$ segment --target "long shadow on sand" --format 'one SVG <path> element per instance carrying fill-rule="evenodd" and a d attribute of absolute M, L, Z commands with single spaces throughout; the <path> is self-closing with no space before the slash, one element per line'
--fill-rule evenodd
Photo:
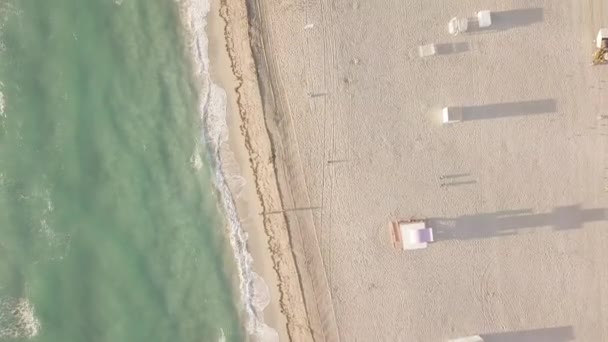
<path fill-rule="evenodd" d="M 564 230 L 581 228 L 587 222 L 607 221 L 608 217 L 608 209 L 600 208 L 582 209 L 579 204 L 570 206 L 558 207 L 547 213 L 533 213 L 530 209 L 520 210 L 504 211 L 492 213 L 469 215 L 453 218 L 432 218 L 428 219 L 429 226 L 433 228 L 437 241 L 453 239 L 464 240 L 489 238 L 514 235 L 521 229 L 545 227 L 549 226 L 556 230 Z"/>
<path fill-rule="evenodd" d="M 453 43 L 440 43 L 435 45 L 437 55 L 443 55 L 456 54 L 466 52 L 470 50 L 470 46 L 468 42 L 457 42 Z"/>
<path fill-rule="evenodd" d="M 467 121 L 502 118 L 503 117 L 522 116 L 527 115 L 540 114 L 557 113 L 557 107 L 556 100 L 552 99 L 544 99 L 540 100 L 513 102 L 499 103 L 486 105 L 472 106 L 466 106 L 462 107 L 462 120 Z"/>
<path fill-rule="evenodd" d="M 477 21 L 475 20 L 470 21 L 468 31 L 470 33 L 489 33 L 499 31 L 503 31 L 515 28 L 528 26 L 539 23 L 544 21 L 544 12 L 543 8 L 536 7 L 534 8 L 528 8 L 504 11 L 491 12 L 492 24 L 490 27 L 480 28 Z"/>
<path fill-rule="evenodd" d="M 543 8 L 527 8 L 525 9 L 519 9 L 515 10 L 492 12 L 492 18 L 493 24 L 497 30 L 506 30 L 518 27 L 528 26 L 533 24 L 542 22 L 544 19 L 544 13 Z"/>
<path fill-rule="evenodd" d="M 556 327 L 521 331 L 486 334 L 481 335 L 484 342 L 568 342 L 574 340 L 574 332 L 572 326 L 565 326 L 561 327 Z"/>

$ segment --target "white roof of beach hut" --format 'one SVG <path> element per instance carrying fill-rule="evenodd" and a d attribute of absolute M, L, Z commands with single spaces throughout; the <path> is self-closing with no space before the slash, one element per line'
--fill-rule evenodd
<path fill-rule="evenodd" d="M 468 29 L 468 18 L 463 18 L 453 17 L 448 23 L 448 32 L 453 35 L 457 35 L 462 32 L 466 32 Z"/>
<path fill-rule="evenodd" d="M 422 57 L 426 57 L 434 55 L 437 53 L 435 44 L 427 44 L 419 47 L 419 55 Z"/>
<path fill-rule="evenodd" d="M 434 241 L 433 232 L 432 228 L 427 228 L 425 221 L 401 221 L 393 223 L 394 234 L 396 244 L 404 250 L 422 249 L 427 247 L 428 243 Z"/>
<path fill-rule="evenodd" d="M 482 10 L 477 13 L 478 20 L 478 24 L 480 28 L 483 28 L 491 26 L 492 22 L 491 17 L 491 12 L 488 10 Z"/>
<path fill-rule="evenodd" d="M 462 121 L 463 115 L 463 109 L 460 107 L 444 107 L 442 111 L 442 122 L 445 124 L 457 122 Z"/>

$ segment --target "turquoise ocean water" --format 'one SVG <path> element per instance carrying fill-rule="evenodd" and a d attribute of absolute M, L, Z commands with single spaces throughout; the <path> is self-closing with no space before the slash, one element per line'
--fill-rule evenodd
<path fill-rule="evenodd" d="M 202 141 L 197 89 L 180 29 L 178 7 L 173 0 L 0 0 L 0 341 L 90 342 L 99 341 L 241 341 L 244 337 L 234 280 L 235 268 L 213 184 L 214 172 Z"/>

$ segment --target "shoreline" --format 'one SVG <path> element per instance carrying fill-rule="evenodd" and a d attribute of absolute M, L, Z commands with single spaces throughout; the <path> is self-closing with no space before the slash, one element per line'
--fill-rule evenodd
<path fill-rule="evenodd" d="M 248 235 L 247 248 L 254 261 L 254 271 L 264 279 L 270 292 L 270 301 L 263 312 L 264 320 L 278 335 L 280 341 L 312 340 L 312 330 L 302 294 L 300 274 L 295 262 L 286 220 L 283 214 L 263 215 L 268 212 L 282 212 L 283 207 L 275 172 L 274 155 L 266 125 L 258 76 L 251 47 L 249 13 L 244 1 L 230 3 L 220 0 L 213 0 L 208 18 L 208 34 L 210 45 L 210 77 L 227 92 L 228 150 L 223 150 L 222 155 L 235 159 L 236 165 L 221 165 L 226 174 L 237 172 L 243 178 L 245 186 L 239 181 L 229 185 L 233 193 L 240 193 L 235 198 L 238 216 Z M 264 337 L 257 336 L 261 341 Z"/>
<path fill-rule="evenodd" d="M 272 328 L 276 330 L 280 340 L 284 340 L 288 336 L 285 329 L 286 323 L 278 305 L 273 299 L 278 296 L 276 292 L 276 286 L 271 286 L 277 283 L 276 275 L 273 270 L 270 255 L 266 250 L 267 243 L 262 235 L 258 233 L 263 231 L 263 223 L 258 215 L 262 210 L 254 189 L 249 185 L 254 183 L 254 176 L 249 167 L 249 152 L 244 148 L 245 142 L 240 128 L 241 124 L 239 113 L 238 94 L 236 90 L 242 82 L 232 72 L 233 63 L 227 51 L 227 38 L 225 32 L 227 23 L 220 13 L 220 0 L 212 0 L 209 14 L 207 30 L 209 40 L 210 78 L 226 92 L 227 98 L 227 104 L 228 148 L 224 153 L 224 159 L 232 159 L 235 165 L 223 165 L 225 173 L 237 174 L 242 177 L 244 185 L 237 182 L 228 185 L 236 195 L 235 200 L 238 216 L 244 229 L 248 233 L 247 248 L 254 261 L 254 270 L 266 283 L 270 292 L 270 301 L 263 311 L 264 321 Z"/>
<path fill-rule="evenodd" d="M 218 7 L 211 5 L 212 1 L 204 0 L 185 0 L 179 4 L 180 15 L 186 38 L 187 52 L 191 60 L 199 96 L 199 112 L 202 128 L 202 142 L 209 153 L 211 168 L 214 175 L 213 183 L 218 196 L 219 210 L 225 214 L 227 237 L 230 241 L 230 249 L 235 265 L 235 274 L 239 281 L 234 284 L 239 296 L 235 301 L 238 306 L 240 324 L 247 340 L 275 342 L 282 330 L 276 330 L 265 324 L 264 316 L 274 316 L 263 311 L 269 304 L 269 291 L 273 288 L 268 286 L 257 272 L 265 276 L 267 272 L 259 271 L 261 262 L 257 261 L 254 270 L 253 258 L 261 253 L 250 253 L 251 246 L 256 246 L 254 239 L 249 239 L 252 233 L 249 228 L 251 219 L 247 216 L 256 217 L 245 208 L 255 211 L 255 207 L 243 205 L 248 202 L 246 194 L 248 188 L 244 182 L 248 177 L 248 173 L 241 173 L 242 148 L 231 149 L 235 135 L 229 110 L 235 108 L 234 85 L 232 81 L 240 82 L 231 76 L 231 69 L 224 70 L 221 62 L 229 59 L 221 59 L 225 44 L 222 25 L 218 26 L 219 12 L 211 12 Z M 217 72 L 211 72 L 211 59 L 214 59 L 214 68 Z M 215 78 L 221 79 L 223 88 L 215 82 Z M 265 311 L 272 313 L 277 311 L 271 308 Z M 213 51 L 209 47 L 221 46 Z"/>

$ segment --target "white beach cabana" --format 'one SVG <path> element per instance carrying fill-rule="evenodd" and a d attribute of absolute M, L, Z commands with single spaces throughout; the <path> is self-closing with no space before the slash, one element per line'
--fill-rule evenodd
<path fill-rule="evenodd" d="M 468 18 L 460 18 L 454 17 L 449 21 L 448 26 L 448 32 L 453 35 L 458 35 L 459 33 L 466 32 L 468 29 Z"/>
<path fill-rule="evenodd" d="M 491 16 L 491 12 L 488 10 L 482 10 L 477 13 L 478 24 L 479 28 L 483 28 L 490 27 L 492 23 Z"/>
<path fill-rule="evenodd" d="M 448 23 L 448 32 L 453 35 L 457 35 L 460 33 L 468 32 L 469 28 L 469 18 L 461 17 L 453 17 Z M 486 28 L 491 26 L 492 20 L 491 11 L 487 10 L 483 10 L 476 13 L 476 17 L 477 23 L 478 28 Z M 475 23 L 475 18 L 471 18 L 472 22 Z"/>
<path fill-rule="evenodd" d="M 437 52 L 436 45 L 434 44 L 427 44 L 425 45 L 419 46 L 419 53 L 420 57 L 427 57 L 435 55 Z"/>
<path fill-rule="evenodd" d="M 463 109 L 460 107 L 444 107 L 442 111 L 442 123 L 444 124 L 448 124 L 462 121 L 463 115 Z"/>
<path fill-rule="evenodd" d="M 413 220 L 411 221 L 395 221 L 391 223 L 392 232 L 393 234 L 393 241 L 395 248 L 405 250 L 423 249 L 427 247 L 429 242 L 433 242 L 434 240 L 432 228 L 426 226 L 425 220 Z"/>

